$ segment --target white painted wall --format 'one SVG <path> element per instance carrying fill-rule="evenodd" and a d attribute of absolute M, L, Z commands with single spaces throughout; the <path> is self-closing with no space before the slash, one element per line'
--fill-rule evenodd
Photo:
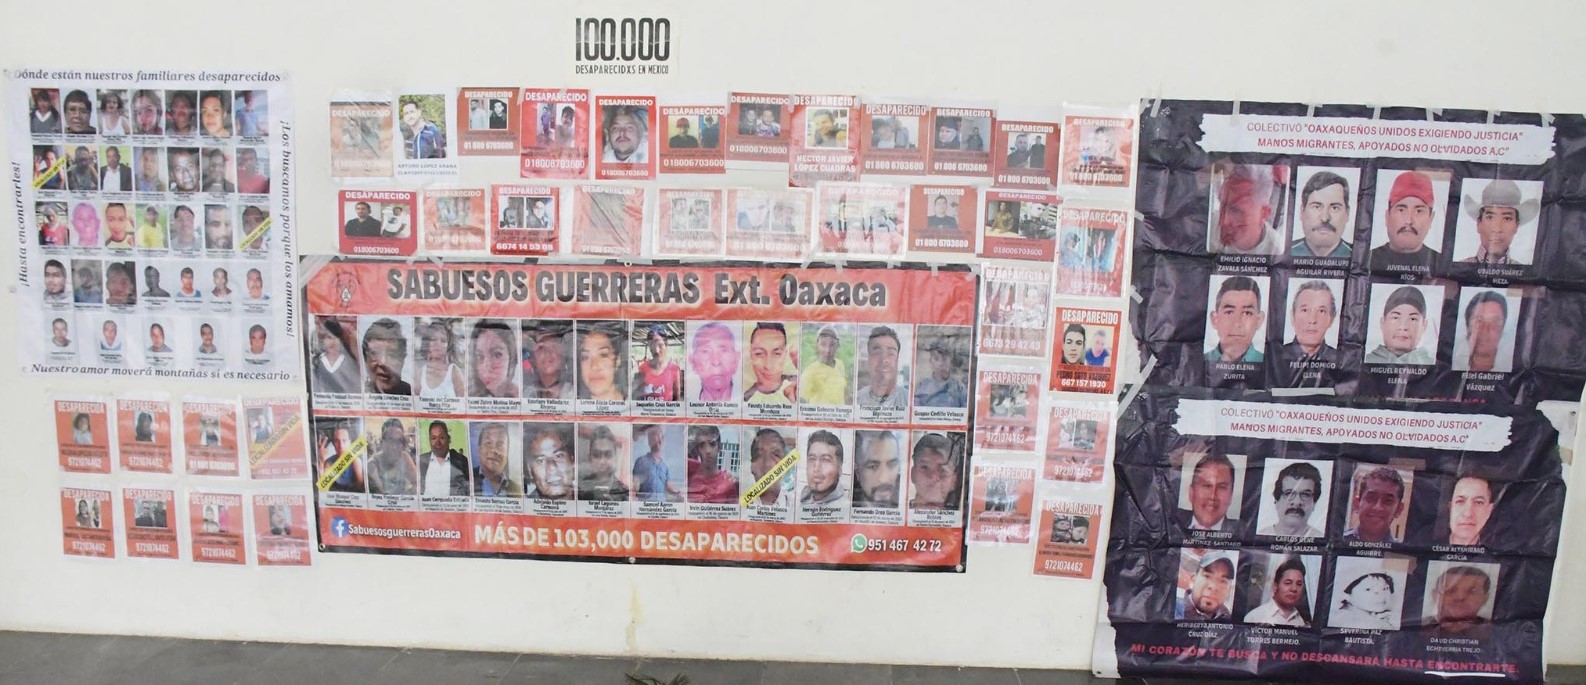
<path fill-rule="evenodd" d="M 1586 59 L 1578 33 L 1586 7 L 1572 2 L 1376 2 L 1278 3 L 1250 0 L 1209 3 L 818 0 L 795 2 L 586 2 L 295 0 L 211 6 L 171 0 L 93 1 L 68 9 L 60 3 L 8 2 L 0 13 L 0 66 L 220 69 L 271 68 L 290 71 L 298 107 L 299 228 L 305 253 L 333 250 L 334 209 L 326 153 L 326 101 L 336 87 L 398 87 L 403 84 L 574 86 L 668 92 L 775 90 L 993 99 L 1003 104 L 1128 103 L 1143 96 L 1504 108 L 1519 111 L 1586 111 L 1575 67 Z M 971 550 L 968 574 L 852 573 L 327 555 L 312 570 L 244 570 L 179 563 L 81 563 L 60 556 L 56 468 L 46 400 L 52 393 L 146 389 L 127 381 L 108 388 L 91 381 L 24 377 L 8 363 L 0 372 L 0 411 L 12 419 L 0 479 L 0 628 L 574 653 L 1085 668 L 1097 601 L 1097 584 L 1032 577 L 1029 548 Z M 668 16 L 676 31 L 672 75 L 574 77 L 569 33 L 574 16 Z M 1554 595 L 1551 661 L 1586 664 L 1586 586 L 1574 583 Z M 1586 505 L 1572 497 L 1560 565 L 1586 562 Z M 169 382 L 169 393 L 288 393 L 294 385 L 214 386 Z M 469 163 L 477 181 L 511 179 L 516 173 L 505 161 Z M 2 295 L 0 324 L 14 320 L 15 297 Z M 436 589 L 451 590 L 450 602 L 431 601 Z M 7 335 L 0 357 L 15 358 Z"/>

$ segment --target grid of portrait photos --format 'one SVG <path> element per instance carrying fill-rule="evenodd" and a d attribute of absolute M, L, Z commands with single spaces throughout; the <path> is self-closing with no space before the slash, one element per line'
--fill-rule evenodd
<path fill-rule="evenodd" d="M 1300 653 L 1356 654 L 1487 663 L 1540 663 L 1538 642 L 1565 498 L 1556 429 L 1539 413 L 1505 409 L 1485 418 L 1455 403 L 1432 403 L 1412 412 L 1371 411 L 1388 405 L 1374 403 L 1350 410 L 1360 417 L 1397 416 L 1411 421 L 1464 415 L 1512 424 L 1512 432 L 1473 449 L 1440 449 L 1425 441 L 1312 442 L 1202 435 L 1203 429 L 1167 418 L 1193 401 L 1214 404 L 1192 390 L 1143 393 L 1117 454 L 1121 496 L 1127 486 L 1131 504 L 1115 510 L 1108 580 L 1110 622 L 1118 628 L 1120 655 L 1132 644 L 1186 644 L 1245 636 Z M 1254 413 L 1269 409 L 1328 414 L 1330 406 L 1248 402 L 1239 407 Z M 1265 675 L 1314 666 L 1297 657 L 1271 659 L 1257 668 Z M 1154 570 L 1147 580 L 1128 580 L 1125 575 L 1142 564 Z"/>
<path fill-rule="evenodd" d="M 315 315 L 309 376 L 313 400 L 314 467 L 322 506 L 401 511 L 524 513 L 536 515 L 959 527 L 966 467 L 971 327 L 841 322 L 534 319 Z M 780 478 L 767 476 L 795 451 L 800 455 Z"/>
<path fill-rule="evenodd" d="M 161 394 L 119 396 L 67 395 L 53 397 L 53 419 L 61 476 L 62 553 L 73 558 L 182 560 L 240 566 L 303 566 L 312 564 L 312 511 L 306 490 L 309 468 L 302 400 L 297 397 L 214 398 L 189 396 L 175 401 Z"/>
<path fill-rule="evenodd" d="M 1141 277 L 1156 284 L 1141 303 L 1145 347 L 1161 360 L 1154 379 L 1206 387 L 1248 389 L 1323 389 L 1342 395 L 1531 404 L 1544 399 L 1576 400 L 1586 376 L 1577 323 L 1586 313 L 1586 297 L 1566 227 L 1572 215 L 1559 176 L 1575 155 L 1569 142 L 1586 135 L 1562 120 L 1550 132 L 1558 137 L 1559 153 L 1525 163 L 1339 155 L 1335 157 L 1204 151 L 1204 166 L 1160 171 L 1184 182 L 1171 200 L 1144 205 L 1136 261 L 1144 266 Z M 1445 111 L 1439 121 L 1490 129 L 1487 135 L 1510 135 L 1542 121 L 1535 115 L 1510 114 L 1494 123 L 1479 115 Z M 1198 121 L 1202 115 L 1222 114 L 1226 103 L 1196 103 L 1163 116 L 1174 121 Z M 1155 166 L 1182 149 L 1171 141 L 1145 148 L 1143 164 Z M 1342 126 L 1372 121 L 1350 111 L 1321 121 Z M 1255 112 L 1293 114 L 1295 105 L 1255 105 Z M 1425 123 L 1425 114 L 1417 110 L 1395 116 Z"/>
<path fill-rule="evenodd" d="M 121 85 L 60 83 L 30 85 L 12 106 L 26 126 L 31 175 L 27 204 L 32 216 L 21 255 L 25 272 L 35 275 L 28 293 L 39 306 L 24 306 L 19 338 L 37 366 L 49 371 L 94 367 L 213 378 L 226 373 L 294 373 L 297 348 L 273 303 L 287 297 L 287 249 L 278 217 L 285 144 L 271 129 L 284 120 L 286 109 L 279 86 L 256 89 L 199 85 L 161 89 L 145 82 Z"/>
<path fill-rule="evenodd" d="M 1586 378 L 1579 327 L 1586 308 L 1572 234 L 1579 192 L 1566 182 L 1586 129 L 1583 116 L 1263 103 L 1159 101 L 1141 125 L 1155 133 L 1140 151 L 1140 173 L 1157 179 L 1153 196 L 1139 195 L 1134 281 L 1143 285 L 1132 316 L 1142 349 L 1156 364 L 1117 438 L 1118 499 L 1107 569 L 1109 613 L 1122 675 L 1204 674 L 1386 680 L 1434 669 L 1453 677 L 1502 671 L 1522 680 L 1541 680 L 1541 632 L 1563 505 L 1559 436 L 1547 405 L 1575 406 Z M 1264 658 L 1236 663 L 1196 647 L 1234 641 L 1261 649 Z M 1505 145 L 1445 145 L 1429 142 L 1440 137 L 1503 140 Z M 1156 581 L 1125 578 L 1142 564 L 1152 567 Z M 1188 406 L 1217 409 L 1173 425 Z M 1347 397 L 1273 401 L 1277 394 Z M 1194 654 L 1168 668 L 1158 655 Z M 1390 431 L 1358 431 L 1378 422 Z"/>

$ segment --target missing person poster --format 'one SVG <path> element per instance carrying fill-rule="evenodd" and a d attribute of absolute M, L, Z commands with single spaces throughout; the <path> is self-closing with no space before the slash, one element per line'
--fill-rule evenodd
<path fill-rule="evenodd" d="M 1092 579 L 1096 566 L 1096 555 L 1105 507 L 1098 503 L 1077 501 L 1054 488 L 1044 487 L 1040 497 L 1036 523 L 1034 575 L 1081 579 Z"/>
<path fill-rule="evenodd" d="M 247 560 L 244 550 L 246 544 L 243 499 L 242 494 L 189 490 L 187 494 L 189 539 L 191 548 L 190 557 L 194 562 L 245 565 Z"/>
<path fill-rule="evenodd" d="M 717 175 L 725 173 L 725 158 L 722 140 L 722 129 L 728 108 L 722 105 L 686 104 L 660 105 L 660 123 L 663 129 L 659 142 L 659 174 L 684 174 Z"/>
<path fill-rule="evenodd" d="M 791 188 L 782 189 L 732 188 L 726 191 L 727 212 L 726 216 L 727 254 L 729 258 L 788 261 L 802 260 L 810 248 L 809 231 L 811 213 L 815 204 L 814 190 Z"/>
<path fill-rule="evenodd" d="M 929 129 L 930 109 L 929 105 L 874 101 L 867 101 L 863 105 L 859 131 L 862 176 L 926 176 L 926 158 L 928 147 L 920 138 L 922 128 Z"/>
<path fill-rule="evenodd" d="M 984 258 L 1052 262 L 1055 257 L 1059 218 L 1063 199 L 1055 193 L 993 189 L 986 191 L 981 216 L 981 247 L 979 255 Z"/>
<path fill-rule="evenodd" d="M 28 373 L 228 380 L 289 380 L 296 375 L 300 345 L 295 314 L 287 307 L 271 307 L 296 292 L 294 203 L 293 104 L 288 80 L 274 72 L 218 74 L 161 70 L 104 73 L 25 68 L 13 71 L 4 93 L 10 115 L 3 118 L 14 171 L 7 194 L 16 198 L 16 348 Z M 346 113 L 338 102 L 331 117 Z"/>
<path fill-rule="evenodd" d="M 910 189 L 907 235 L 910 251 L 955 254 L 974 254 L 978 246 L 979 195 L 976 187 L 965 185 L 912 185 Z"/>
<path fill-rule="evenodd" d="M 790 99 L 792 109 L 788 160 L 788 186 L 813 189 L 821 181 L 853 182 L 858 180 L 859 164 L 859 137 L 854 129 L 862 118 L 858 95 L 793 95 Z"/>
<path fill-rule="evenodd" d="M 309 477 L 305 423 L 303 419 L 302 400 L 298 397 L 243 398 L 243 412 L 247 442 L 246 453 L 250 478 L 257 480 L 295 479 Z"/>
<path fill-rule="evenodd" d="M 995 122 L 992 153 L 993 181 L 996 186 L 1002 188 L 1044 191 L 1057 187 L 1060 128 L 1056 122 L 1023 121 L 1000 119 Z"/>
<path fill-rule="evenodd" d="M 1041 373 L 1013 365 L 1002 366 L 984 365 L 977 370 L 976 393 L 976 417 L 974 433 L 974 445 L 977 450 L 1032 452 L 1038 443 L 1040 380 Z"/>
<path fill-rule="evenodd" d="M 572 195 L 573 203 L 569 242 L 571 253 L 579 256 L 637 257 L 642 249 L 643 228 L 646 223 L 646 188 L 641 186 L 585 184 L 574 187 Z"/>
<path fill-rule="evenodd" d="M 1582 321 L 1586 319 L 1586 271 L 1576 258 L 1581 236 L 1567 228 L 1581 194 L 1558 176 L 1586 152 L 1586 116 L 1385 108 L 1375 118 L 1370 107 L 1257 103 L 1166 101 L 1142 108 L 1145 124 L 1162 136 L 1149 136 L 1139 152 L 1141 169 L 1159 179 L 1138 192 L 1133 282 L 1146 283 L 1136 308 L 1142 356 L 1158 360 L 1147 384 L 1243 389 L 1297 389 L 1341 395 L 1528 405 L 1547 400 L 1578 401 L 1586 375 Z"/>
<path fill-rule="evenodd" d="M 1033 464 L 1004 461 L 981 461 L 973 465 L 968 528 L 968 539 L 971 544 L 994 545 L 1021 545 L 1030 543 L 1036 469 Z"/>
<path fill-rule="evenodd" d="M 100 558 L 112 558 L 116 556 L 114 515 L 111 491 L 96 488 L 67 486 L 60 488 L 60 494 L 63 553 L 69 556 Z"/>
<path fill-rule="evenodd" d="M 655 178 L 657 166 L 657 138 L 660 134 L 656 98 L 651 96 L 596 96 L 594 114 L 598 123 L 595 138 L 595 180 L 645 181 Z"/>
<path fill-rule="evenodd" d="M 1047 437 L 1042 475 L 1045 480 L 1087 484 L 1099 484 L 1104 480 L 1111 442 L 1114 406 L 1110 401 L 1092 402 L 1065 400 L 1049 400 L 1042 403 L 1048 408 Z"/>
<path fill-rule="evenodd" d="M 520 177 L 537 179 L 587 179 L 590 175 L 589 159 L 590 143 L 590 95 L 586 89 L 567 89 L 523 88 L 519 105 L 519 131 Z"/>
<path fill-rule="evenodd" d="M 319 542 L 331 551 L 405 550 L 412 553 L 613 561 L 629 560 L 832 568 L 961 570 L 971 422 L 967 410 L 977 277 L 966 268 L 904 264 L 888 268 L 685 266 L 588 267 L 523 264 L 335 259 L 309 274 L 304 296 L 316 341 L 309 388 Z M 1039 389 L 1037 380 L 1024 384 L 1026 399 Z"/>
<path fill-rule="evenodd" d="M 101 396 L 61 396 L 54 399 L 54 414 L 59 462 L 63 472 L 109 474 L 112 468 L 112 441 L 110 433 L 114 420 L 108 398 Z"/>
<path fill-rule="evenodd" d="M 490 253 L 494 255 L 516 255 L 537 256 L 558 253 L 560 230 L 560 188 L 546 185 L 506 184 L 491 185 L 490 238 Z"/>
<path fill-rule="evenodd" d="M 307 496 L 299 493 L 255 493 L 250 496 L 255 556 L 255 564 L 259 566 L 312 566 L 311 520 Z"/>
<path fill-rule="evenodd" d="M 1116 352 L 1122 311 L 1110 310 L 1058 307 L 1054 319 L 1053 330 L 1056 340 L 1049 380 L 1050 390 L 1112 394 L 1115 386 L 1118 362 Z"/>
<path fill-rule="evenodd" d="M 415 88 L 402 91 L 396 98 L 395 124 L 400 140 L 393 136 L 393 142 L 398 144 L 394 156 L 396 176 L 412 178 L 454 178 L 459 175 L 458 148 L 459 132 L 457 114 L 454 108 L 455 89 L 449 88 Z"/>
<path fill-rule="evenodd" d="M 184 398 L 181 404 L 181 427 L 187 473 L 195 475 L 236 477 L 240 475 L 237 415 L 236 401 L 194 398 Z"/>
<path fill-rule="evenodd" d="M 1129 215 L 1123 210 L 1107 209 L 1064 205 L 1060 215 L 1058 265 L 1056 293 L 1063 296 L 1116 298 L 1121 295 L 1125 248 Z"/>
<path fill-rule="evenodd" d="M 459 153 L 464 156 L 516 156 L 518 152 L 518 130 L 520 109 L 516 106 L 519 92 L 516 87 L 499 87 L 473 88 L 465 87 L 458 90 L 455 119 L 461 127 Z"/>
<path fill-rule="evenodd" d="M 1138 676 L 1241 675 L 1256 678 L 1392 682 L 1542 682 L 1542 627 L 1564 499 L 1557 431 L 1533 406 L 1556 400 L 1576 405 L 1586 372 L 1577 322 L 1586 312 L 1571 220 L 1580 192 L 1557 180 L 1578 155 L 1586 121 L 1579 115 L 1254 103 L 1161 101 L 1141 121 L 1157 135 L 1139 149 L 1141 171 L 1171 193 L 1140 192 L 1134 258 L 1136 283 L 1150 283 L 1132 313 L 1144 355 L 1157 359 L 1144 390 L 1119 423 L 1114 473 L 1118 481 L 1107 563 L 1108 619 L 1097 635 L 1098 672 Z M 1337 395 L 1276 402 L 1246 391 L 1266 388 Z"/>
<path fill-rule="evenodd" d="M 993 134 L 994 111 L 988 108 L 978 107 L 938 106 L 931 109 L 930 143 L 928 171 L 930 175 L 978 178 L 991 178 L 991 146 Z"/>
<path fill-rule="evenodd" d="M 722 257 L 727 243 L 725 238 L 722 218 L 725 212 L 725 191 L 721 189 L 683 188 L 662 188 L 657 191 L 656 211 L 658 215 L 652 251 L 656 256 L 671 257 Z"/>
<path fill-rule="evenodd" d="M 388 179 L 394 175 L 394 127 L 390 114 L 393 108 L 391 93 L 371 93 L 348 91 L 338 91 L 333 93 L 330 105 L 330 142 L 331 176 L 339 180 Z M 156 112 L 157 119 L 166 119 L 166 115 Z M 191 111 L 184 116 L 189 119 L 193 116 Z"/>
<path fill-rule="evenodd" d="M 422 195 L 423 221 L 421 246 L 424 252 L 432 254 L 484 253 L 487 248 L 487 223 L 489 219 L 489 205 L 484 188 L 430 187 Z"/>
<path fill-rule="evenodd" d="M 735 92 L 730 94 L 727 114 L 726 147 L 725 156 L 731 166 L 745 168 L 779 168 L 787 163 L 792 129 L 790 123 L 792 108 L 791 97 L 785 94 Z"/>
<path fill-rule="evenodd" d="M 416 251 L 418 240 L 419 192 L 404 190 L 373 190 L 346 189 L 338 191 L 339 233 L 338 251 L 344 254 L 380 256 L 400 256 L 411 255 Z"/>
<path fill-rule="evenodd" d="M 978 350 L 984 354 L 1040 359 L 1046 355 L 1049 343 L 1048 326 L 1051 308 L 1051 268 L 989 265 L 984 267 Z"/>
<path fill-rule="evenodd" d="M 123 487 L 121 491 L 122 518 L 124 522 L 124 545 L 129 558 L 176 559 L 180 558 L 180 546 L 178 540 L 175 490 L 168 488 L 146 487 Z"/>
<path fill-rule="evenodd" d="M 1066 186 L 1087 186 L 1125 188 L 1129 186 L 1133 170 L 1134 118 L 1124 116 L 1105 116 L 1093 114 L 1070 114 L 1064 118 L 1064 150 L 1061 165 L 1061 183 Z"/>
<path fill-rule="evenodd" d="M 1221 399 L 1215 390 L 1155 388 L 1142 392 L 1119 420 L 1115 473 L 1117 480 L 1104 576 L 1107 609 L 1095 642 L 1098 674 L 1116 677 L 1230 677 L 1325 682 L 1542 682 L 1543 625 L 1565 500 L 1558 432 L 1544 414 L 1530 408 L 1445 402 L 1407 404 L 1357 398 Z"/>
<path fill-rule="evenodd" d="M 164 399 L 121 397 L 116 399 L 117 432 L 121 470 L 148 473 L 169 474 L 173 472 L 174 454 L 170 403 Z"/>
<path fill-rule="evenodd" d="M 814 253 L 819 256 L 856 258 L 899 259 L 906 249 L 904 227 L 908 212 L 909 187 L 904 185 L 824 182 L 817 187 L 817 217 L 813 242 Z"/>

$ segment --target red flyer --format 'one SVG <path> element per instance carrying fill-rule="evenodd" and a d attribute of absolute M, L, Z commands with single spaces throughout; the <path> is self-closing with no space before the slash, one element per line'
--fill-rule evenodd
<path fill-rule="evenodd" d="M 898 104 L 879 102 L 865 102 L 859 127 L 862 175 L 889 175 L 926 176 L 926 149 L 920 139 L 921 126 L 929 119 L 930 106 L 920 104 Z"/>
<path fill-rule="evenodd" d="M 498 184 L 491 187 L 490 254 L 537 256 L 554 254 L 558 251 L 560 224 L 558 218 L 560 209 L 559 188 L 546 185 Z"/>
<path fill-rule="evenodd" d="M 406 256 L 415 253 L 417 243 L 416 217 L 418 210 L 418 192 L 403 190 L 341 190 L 339 194 L 339 252 L 350 255 Z"/>
<path fill-rule="evenodd" d="M 309 474 L 306 433 L 303 425 L 301 400 L 296 397 L 268 397 L 264 398 L 244 398 L 243 407 L 246 429 L 250 478 L 259 480 L 307 478 Z"/>
<path fill-rule="evenodd" d="M 725 157 L 722 142 L 722 126 L 728 108 L 721 105 L 664 105 L 659 108 L 663 137 L 659 140 L 660 158 L 659 172 L 663 174 L 725 174 Z"/>
<path fill-rule="evenodd" d="M 61 502 L 63 549 L 65 555 L 105 558 L 112 558 L 116 556 L 114 540 L 114 522 L 110 491 L 106 490 L 70 487 L 61 487 Z"/>
<path fill-rule="evenodd" d="M 817 192 L 817 220 L 815 224 L 815 251 L 817 255 L 865 258 L 895 259 L 903 256 L 906 246 L 903 222 L 908 215 L 908 186 L 870 183 L 820 183 Z"/>
<path fill-rule="evenodd" d="M 767 166 L 784 164 L 788 161 L 790 132 L 789 118 L 791 113 L 790 96 L 781 94 L 743 93 L 730 93 L 727 114 L 727 126 L 724 134 L 726 147 L 725 156 L 729 161 L 757 163 Z"/>
<path fill-rule="evenodd" d="M 480 253 L 485 251 L 487 234 L 486 228 L 487 212 L 486 194 L 483 188 L 430 188 L 423 193 L 423 248 L 426 252 L 439 254 L 458 253 Z"/>
<path fill-rule="evenodd" d="M 232 564 L 242 565 L 246 563 L 242 495 L 233 493 L 224 493 L 188 491 L 189 515 L 189 528 L 191 540 L 191 557 L 194 562 Z"/>
<path fill-rule="evenodd" d="M 967 538 L 972 544 L 999 545 L 1017 545 L 1030 543 L 1032 512 L 1034 507 L 1035 465 L 1009 462 L 980 462 L 973 465 Z"/>
<path fill-rule="evenodd" d="M 858 137 L 851 135 L 851 126 L 860 117 L 858 96 L 850 95 L 793 95 L 792 100 L 792 135 L 789 145 L 789 186 L 812 188 L 821 181 L 858 181 Z"/>
<path fill-rule="evenodd" d="M 596 145 L 595 179 L 600 180 L 621 180 L 632 181 L 651 180 L 656 176 L 657 140 L 659 135 L 656 98 L 648 96 L 595 96 L 595 104 L 599 125 L 595 139 Z"/>
<path fill-rule="evenodd" d="M 131 471 L 170 474 L 173 468 L 171 422 L 169 402 L 164 400 L 117 398 L 118 435 L 121 469 Z"/>
<path fill-rule="evenodd" d="M 459 155 L 464 156 L 513 156 L 518 154 L 518 138 L 519 108 L 515 106 L 518 100 L 518 89 L 513 87 L 481 88 L 465 88 L 458 90 L 456 120 L 460 130 Z"/>
<path fill-rule="evenodd" d="M 255 563 L 260 566 L 306 566 L 312 564 L 310 533 L 311 523 L 308 512 L 307 497 L 301 494 L 272 494 L 258 493 L 251 495 L 252 520 L 255 545 Z"/>
<path fill-rule="evenodd" d="M 978 193 L 974 187 L 965 185 L 911 185 L 907 232 L 910 251 L 963 254 L 973 254 L 976 250 L 978 206 Z"/>
<path fill-rule="evenodd" d="M 1132 163 L 1134 132 L 1134 119 L 1125 117 L 1067 116 L 1064 122 L 1064 139 L 1068 142 L 1064 147 L 1061 182 L 1065 185 L 1094 186 L 1124 188 L 1130 184 Z"/>
<path fill-rule="evenodd" d="M 77 398 L 59 397 L 54 400 L 55 421 L 59 462 L 62 470 L 68 472 L 108 474 L 111 470 L 109 418 L 108 404 L 103 398 L 87 397 Z"/>
<path fill-rule="evenodd" d="M 182 424 L 187 473 L 195 475 L 226 476 L 240 476 L 237 437 L 236 403 L 229 401 L 208 401 L 189 398 L 182 401 Z"/>
<path fill-rule="evenodd" d="M 1039 575 L 1071 578 L 1090 579 L 1094 573 L 1098 539 L 1100 535 L 1104 508 L 1101 504 L 1070 501 L 1048 493 L 1040 503 L 1033 573 Z"/>
<path fill-rule="evenodd" d="M 1060 137 L 1058 123 L 1047 122 L 998 120 L 995 124 L 993 155 L 993 183 L 999 187 L 1014 189 L 1050 190 L 1058 184 L 1058 157 Z"/>
<path fill-rule="evenodd" d="M 519 135 L 520 177 L 528 178 L 581 179 L 589 177 L 589 151 L 590 101 L 589 91 L 581 89 L 551 89 L 523 88 L 519 107 L 520 117 Z"/>
<path fill-rule="evenodd" d="M 658 193 L 655 255 L 669 257 L 718 257 L 724 254 L 726 244 L 721 218 L 723 210 L 724 191 L 717 189 L 660 189 Z"/>
<path fill-rule="evenodd" d="M 727 255 L 732 258 L 796 261 L 803 259 L 808 248 L 809 220 L 814 191 L 802 189 L 770 190 L 743 188 L 735 188 L 727 190 Z"/>
<path fill-rule="evenodd" d="M 121 491 L 121 503 L 125 524 L 124 537 L 127 556 L 137 558 L 177 559 L 180 555 L 175 513 L 175 491 L 167 488 L 124 487 Z"/>
<path fill-rule="evenodd" d="M 1049 262 L 1054 260 L 1058 219 L 1062 200 L 1057 194 L 1048 192 L 1018 191 L 993 189 L 986 191 L 981 257 Z"/>
<path fill-rule="evenodd" d="M 1116 346 L 1122 316 L 1120 311 L 1058 307 L 1054 328 L 1057 348 L 1052 356 L 1050 387 L 1053 390 L 1110 394 L 1114 391 L 1117 363 Z"/>
<path fill-rule="evenodd" d="M 963 107 L 933 107 L 931 115 L 931 139 L 928 170 L 929 175 L 987 178 L 991 177 L 990 140 L 994 118 L 994 110 L 987 108 Z"/>
<path fill-rule="evenodd" d="M 1128 213 L 1121 210 L 1076 207 L 1066 205 L 1061 209 L 1058 266 L 1056 292 L 1060 295 L 1087 297 L 1119 297 L 1121 293 Z"/>
<path fill-rule="evenodd" d="M 974 428 L 974 445 L 977 450 L 996 450 L 1030 452 L 1036 448 L 1039 417 L 1040 373 L 1013 367 L 986 367 L 978 369 L 977 387 L 976 418 Z"/>
<path fill-rule="evenodd" d="M 580 185 L 575 188 L 571 242 L 571 254 L 579 256 L 636 257 L 641 253 L 642 228 L 644 224 L 644 188 L 636 186 Z"/>
<path fill-rule="evenodd" d="M 1048 327 L 1052 273 L 1049 268 L 1034 266 L 1027 267 L 992 264 L 983 268 L 978 351 L 983 354 L 1023 357 L 1040 359 L 1045 357 L 1049 338 Z"/>
<path fill-rule="evenodd" d="M 1102 483 L 1110 453 L 1111 425 L 1114 412 L 1110 402 L 1053 401 L 1049 407 L 1047 440 L 1043 478 L 1048 480 L 1079 483 Z"/>

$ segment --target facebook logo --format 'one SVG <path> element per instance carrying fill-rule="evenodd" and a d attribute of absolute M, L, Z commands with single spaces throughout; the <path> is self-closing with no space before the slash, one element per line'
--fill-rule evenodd
<path fill-rule="evenodd" d="M 348 536 L 350 529 L 350 525 L 346 518 L 342 516 L 337 516 L 333 518 L 331 529 L 334 535 L 339 538 Z"/>

